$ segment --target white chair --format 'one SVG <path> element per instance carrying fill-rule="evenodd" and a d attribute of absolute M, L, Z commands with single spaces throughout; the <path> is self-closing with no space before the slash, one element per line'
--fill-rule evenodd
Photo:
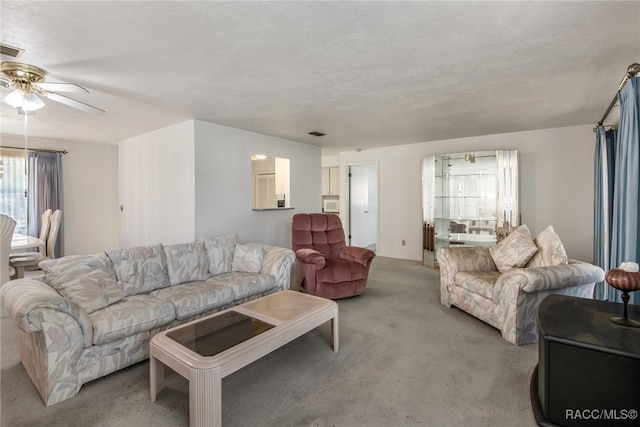
<path fill-rule="evenodd" d="M 56 259 L 55 247 L 57 240 L 61 223 L 62 215 L 62 211 L 59 209 L 51 214 L 50 221 L 50 227 L 49 232 L 46 243 L 46 257 L 49 259 Z"/>
<path fill-rule="evenodd" d="M 38 264 L 42 261 L 55 258 L 55 246 L 60 227 L 62 213 L 59 209 L 49 215 L 48 226 L 48 235 L 46 238 L 46 255 L 39 252 L 26 253 L 22 256 L 11 257 L 9 261 L 10 265 L 15 268 L 17 278 L 23 278 L 25 270 L 33 269 L 37 270 Z"/>
<path fill-rule="evenodd" d="M 43 242 L 42 246 L 38 247 L 38 252 L 12 252 L 10 255 L 10 259 L 17 258 L 27 257 L 31 257 L 35 260 L 42 260 L 47 255 L 46 250 L 46 244 L 49 231 L 50 227 L 50 218 L 52 213 L 52 209 L 48 209 L 41 215 L 41 226 L 39 238 Z M 22 258 L 27 259 L 29 258 Z"/>
<path fill-rule="evenodd" d="M 12 267 L 9 266 L 9 255 L 11 247 L 11 242 L 16 223 L 12 218 L 5 215 L 0 215 L 0 286 L 3 285 L 10 280 Z M 0 316 L 5 316 L 10 314 L 6 312 L 3 303 L 0 307 Z"/>

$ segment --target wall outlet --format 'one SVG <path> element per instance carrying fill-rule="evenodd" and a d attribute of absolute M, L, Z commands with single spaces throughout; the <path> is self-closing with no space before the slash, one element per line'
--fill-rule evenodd
<path fill-rule="evenodd" d="M 401 240 L 401 245 L 404 246 L 406 245 L 406 241 L 405 240 Z"/>

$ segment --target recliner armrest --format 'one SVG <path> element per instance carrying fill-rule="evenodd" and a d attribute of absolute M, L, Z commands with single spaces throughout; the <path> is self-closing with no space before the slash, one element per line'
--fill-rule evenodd
<path fill-rule="evenodd" d="M 302 262 L 306 264 L 315 264 L 317 269 L 320 270 L 325 266 L 326 262 L 325 258 L 317 251 L 313 249 L 300 249 L 296 251 L 296 258 Z"/>
<path fill-rule="evenodd" d="M 367 266 L 370 262 L 375 256 L 374 252 L 366 248 L 351 246 L 344 246 L 340 251 L 339 255 L 341 259 L 345 259 L 355 261 L 365 266 Z"/>

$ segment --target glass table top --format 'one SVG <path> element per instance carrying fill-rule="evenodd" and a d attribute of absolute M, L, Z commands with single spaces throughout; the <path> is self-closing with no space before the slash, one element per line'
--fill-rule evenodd
<path fill-rule="evenodd" d="M 234 311 L 229 311 L 222 314 L 181 327 L 167 333 L 166 336 L 203 357 L 212 356 L 217 354 L 266 331 L 274 327 L 273 325 Z"/>

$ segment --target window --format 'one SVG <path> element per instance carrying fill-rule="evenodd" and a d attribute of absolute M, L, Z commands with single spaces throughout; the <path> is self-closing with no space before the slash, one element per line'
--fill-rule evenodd
<path fill-rule="evenodd" d="M 4 149 L 0 151 L 0 213 L 10 216 L 17 222 L 15 232 L 20 233 L 27 233 L 27 176 L 25 172 L 26 161 L 24 152 L 17 150 L 8 150 Z"/>

